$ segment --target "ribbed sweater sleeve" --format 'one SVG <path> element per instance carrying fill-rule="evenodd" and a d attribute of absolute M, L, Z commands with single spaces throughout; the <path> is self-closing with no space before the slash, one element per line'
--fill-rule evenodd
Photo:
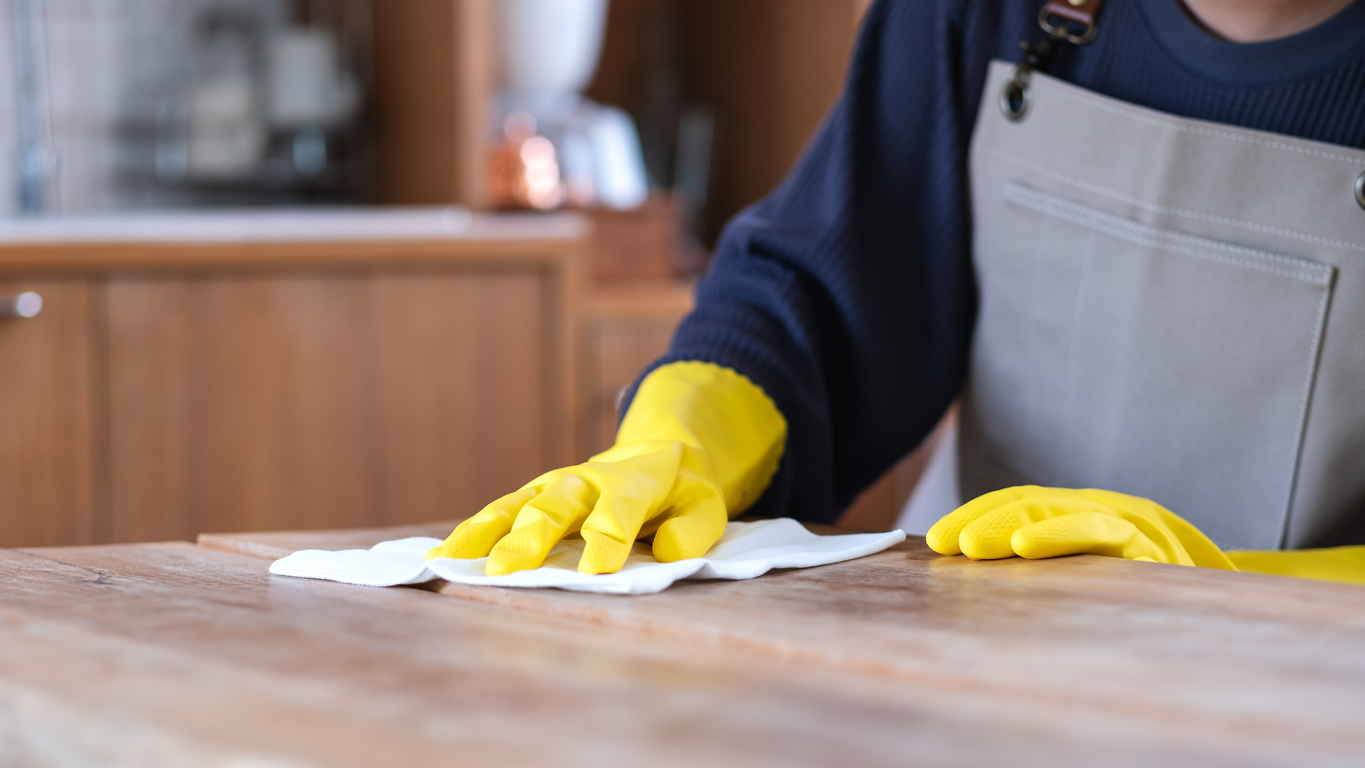
<path fill-rule="evenodd" d="M 978 90 L 957 85 L 983 80 L 986 58 L 973 63 L 977 71 L 964 73 L 961 52 L 963 9 L 956 3 L 890 1 L 869 10 L 844 93 L 789 178 L 773 195 L 735 218 L 725 230 L 708 276 L 699 286 L 696 310 L 683 322 L 667 355 L 655 364 L 694 359 L 714 362 L 740 371 L 768 392 L 789 422 L 789 440 L 779 471 L 755 513 L 779 513 L 815 521 L 831 521 L 856 493 L 927 434 L 961 386 L 973 307 L 972 279 L 966 254 L 969 226 L 964 164 Z"/>

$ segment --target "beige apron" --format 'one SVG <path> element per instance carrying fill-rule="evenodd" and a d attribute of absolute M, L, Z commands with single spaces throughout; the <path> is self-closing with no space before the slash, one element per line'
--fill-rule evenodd
<path fill-rule="evenodd" d="M 1226 548 L 1273 548 L 1356 543 L 1365 530 L 1365 229 L 1365 151 L 1170 116 L 1092 93 L 1040 73 L 1031 75 L 1027 111 L 1015 122 L 998 102 L 1014 66 L 998 61 L 992 65 L 971 149 L 975 269 L 981 300 L 957 440 L 959 498 L 1017 484 L 1106 488 L 1153 499 L 1186 518 Z"/>

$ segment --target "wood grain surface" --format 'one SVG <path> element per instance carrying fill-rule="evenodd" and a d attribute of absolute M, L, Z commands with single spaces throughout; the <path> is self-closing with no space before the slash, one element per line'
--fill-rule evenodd
<path fill-rule="evenodd" d="M 923 582 L 907 592 L 928 592 L 897 610 L 893 599 L 867 602 L 872 585 L 847 570 L 832 588 L 830 568 L 775 574 L 746 583 L 692 585 L 651 599 L 619 598 L 598 616 L 624 615 L 668 600 L 675 623 L 738 622 L 731 607 L 755 603 L 735 592 L 786 596 L 806 611 L 791 650 L 816 638 L 833 654 L 849 654 L 869 625 L 900 626 L 910 615 L 941 627 L 939 638 L 898 651 L 918 657 L 905 663 L 950 668 L 945 673 L 902 675 L 890 668 L 814 662 L 798 653 L 771 653 L 772 643 L 739 645 L 605 621 L 584 621 L 585 613 L 516 610 L 416 589 L 373 589 L 267 575 L 268 559 L 174 543 L 0 552 L 0 644 L 0 751 L 15 765 L 175 766 L 577 765 L 1240 765 L 1344 764 L 1360 753 L 1360 737 L 1340 734 L 1339 722 L 1360 710 L 1348 700 L 1336 719 L 1310 733 L 1295 716 L 1273 728 L 1231 728 L 1208 714 L 1228 709 L 1216 693 L 1185 708 L 1196 717 L 1174 717 L 1141 705 L 1142 692 L 1171 682 L 1152 678 L 1131 689 L 1132 707 L 1095 706 L 1084 685 L 1071 696 L 977 683 L 952 671 L 953 643 L 973 633 L 941 631 L 945 620 L 974 621 L 976 637 L 1025 648 L 1039 629 L 1011 638 L 1004 624 L 1023 625 L 1024 605 L 990 623 L 972 614 L 973 591 L 962 593 L 968 606 L 926 611 L 926 603 L 958 601 Z M 914 547 L 880 558 L 871 573 L 899 560 L 927 563 Z M 755 620 L 779 621 L 763 632 L 772 638 L 794 629 L 770 608 Z M 1084 643 L 1074 641 L 1031 657 L 1066 656 Z M 568 607 L 590 604 L 556 592 L 539 596 Z M 1001 583 L 999 569 L 982 569 L 978 587 Z M 1292 696 L 1279 705 L 1286 712 L 1311 703 Z M 1032 622 L 1056 633 L 1060 616 Z M 1336 688 L 1346 691 L 1355 680 L 1342 674 Z M 1307 667 L 1331 662 L 1295 655 Z M 1338 672 L 1352 670 L 1350 659 L 1338 659 Z M 1148 641 L 1168 628 L 1148 627 Z M 812 600 L 811 583 L 827 596 Z"/>
<path fill-rule="evenodd" d="M 1298 755 L 1295 765 L 1365 758 L 1365 668 L 1365 589 L 1356 586 L 1090 557 L 985 562 L 939 557 L 914 537 L 893 550 L 849 563 L 773 574 L 748 582 L 688 582 L 657 595 L 626 598 L 555 591 L 484 588 L 437 582 L 436 590 L 447 595 L 708 648 L 750 653 L 843 674 L 942 690 L 973 691 L 990 700 L 1026 701 L 1046 711 L 1080 711 L 1146 722 L 1154 735 L 1198 732 L 1244 758 Z M 201 538 L 201 544 L 275 557 L 298 548 L 353 548 L 407 535 L 445 536 L 449 522 L 388 533 L 382 530 Z"/>
<path fill-rule="evenodd" d="M 35 291 L 45 300 L 43 310 L 34 318 L 0 318 L 0 546 L 40 546 L 95 542 L 94 476 L 96 367 L 91 364 L 95 346 L 98 286 L 87 280 L 20 280 L 0 279 L 0 295 Z"/>
<path fill-rule="evenodd" d="M 483 272 L 347 273 L 320 275 L 113 279 L 108 288 L 112 452 L 112 531 L 114 542 L 193 537 L 199 531 L 382 525 L 471 513 L 562 459 L 546 435 L 547 384 L 563 380 L 547 368 L 544 278 L 532 269 Z"/>

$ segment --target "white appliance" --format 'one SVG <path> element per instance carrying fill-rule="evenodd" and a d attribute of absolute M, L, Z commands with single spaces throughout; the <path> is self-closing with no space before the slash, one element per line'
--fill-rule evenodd
<path fill-rule="evenodd" d="M 582 95 L 595 73 L 605 32 L 608 0 L 499 0 L 498 11 L 500 54 L 500 85 L 495 124 L 502 127 L 508 116 L 521 111 L 534 117 L 539 132 L 555 144 L 569 201 L 582 205 L 601 205 L 617 209 L 632 209 L 644 203 L 648 193 L 648 182 L 639 137 L 632 119 L 619 109 L 594 103 Z"/>

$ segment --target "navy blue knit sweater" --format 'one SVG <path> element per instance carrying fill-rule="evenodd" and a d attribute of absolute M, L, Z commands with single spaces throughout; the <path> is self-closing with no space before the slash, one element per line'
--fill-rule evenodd
<path fill-rule="evenodd" d="M 844 93 L 788 178 L 773 194 L 733 219 L 722 235 L 711 270 L 699 287 L 696 310 L 681 325 L 667 354 L 649 368 L 679 360 L 708 360 L 744 373 L 771 396 L 789 423 L 789 439 L 780 470 L 754 512 L 829 523 L 865 487 L 925 437 L 963 385 L 976 301 L 970 257 L 967 151 L 990 59 L 1019 60 L 1019 40 L 1036 38 L 1039 0 L 878 0 L 865 21 Z M 1365 0 L 1360 0 L 1326 24 L 1290 38 L 1255 44 L 1219 42 L 1196 26 L 1175 0 L 1108 0 L 1094 42 L 1061 55 L 1051 73 L 1093 91 L 1164 112 L 1354 147 L 1365 147 Z"/>

